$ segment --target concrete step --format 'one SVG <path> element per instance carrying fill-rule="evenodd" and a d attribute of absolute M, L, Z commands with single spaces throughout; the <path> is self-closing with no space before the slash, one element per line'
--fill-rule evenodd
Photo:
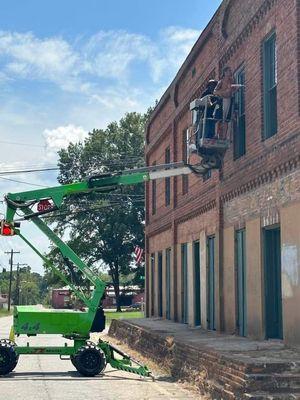
<path fill-rule="evenodd" d="M 216 379 L 220 384 L 224 384 L 228 390 L 237 391 L 245 391 L 250 388 L 253 390 L 258 390 L 274 392 L 274 391 L 287 392 L 291 391 L 300 393 L 300 375 L 298 374 L 285 373 L 279 374 L 255 374 L 246 376 L 245 379 L 243 379 L 228 373 L 224 372 L 218 375 Z"/>
<path fill-rule="evenodd" d="M 296 374 L 288 372 L 284 373 L 279 373 L 269 374 L 262 374 L 250 375 L 248 379 L 249 386 L 262 390 L 287 391 L 300 392 L 300 374 Z"/>
<path fill-rule="evenodd" d="M 241 397 L 238 399 L 243 400 L 299 400 L 300 398 L 299 394 L 297 393 L 287 393 L 275 392 L 270 394 L 269 392 L 253 392 L 251 393 L 246 393 Z"/>

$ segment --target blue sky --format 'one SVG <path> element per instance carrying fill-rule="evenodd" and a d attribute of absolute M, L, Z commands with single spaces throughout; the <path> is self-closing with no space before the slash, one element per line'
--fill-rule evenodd
<path fill-rule="evenodd" d="M 36 166 L 52 166 L 56 164 L 56 153 L 59 148 L 67 146 L 70 141 L 83 140 L 89 130 L 103 128 L 112 120 L 117 120 L 128 111 L 144 111 L 161 97 L 200 34 L 220 4 L 221 0 L 193 0 L 186 2 L 175 0 L 153 0 L 149 2 L 141 0 L 11 0 L 1 4 L 0 25 L 0 143 L 1 152 L 0 172 Z M 5 176 L 9 178 L 30 183 L 30 185 L 7 181 L 0 177 L 0 200 L 4 193 L 28 190 L 36 185 L 46 186 L 55 184 L 55 174 L 42 173 Z M 22 253 L 15 261 L 30 263 L 35 271 L 42 271 L 40 260 L 17 238 L 10 239 L 0 238 L 0 265 L 7 266 L 7 257 L 2 254 L 12 247 Z M 46 251 L 46 240 L 29 224 L 24 224 L 23 231 L 35 241 L 40 248 Z M 7 144 L 3 142 L 17 142 L 25 145 Z M 2 205 L 0 211 L 5 211 Z"/>

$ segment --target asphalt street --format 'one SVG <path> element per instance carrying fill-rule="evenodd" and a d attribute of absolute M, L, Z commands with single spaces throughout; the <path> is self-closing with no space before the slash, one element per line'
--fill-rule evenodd
<path fill-rule="evenodd" d="M 114 400 L 173 399 L 199 399 L 200 397 L 186 390 L 180 385 L 171 381 L 168 377 L 164 376 L 153 382 L 149 379 L 142 379 L 131 374 L 114 370 L 109 365 L 102 375 L 92 378 L 88 378 L 80 376 L 69 360 L 61 361 L 58 356 L 28 355 L 30 356 L 20 356 L 19 362 L 15 370 L 9 375 L 0 377 L 0 400 L 75 400 L 79 399 L 90 400 Z M 23 345 L 29 341 L 34 345 L 62 345 L 66 340 L 56 335 L 44 335 L 36 338 L 17 338 L 17 344 Z M 0 318 L 0 338 L 8 338 L 10 328 L 12 321 L 11 317 Z"/>

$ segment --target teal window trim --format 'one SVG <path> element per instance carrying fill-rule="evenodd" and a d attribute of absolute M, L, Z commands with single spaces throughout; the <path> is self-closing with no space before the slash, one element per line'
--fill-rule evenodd
<path fill-rule="evenodd" d="M 157 195 L 156 190 L 156 180 L 152 180 L 152 199 L 151 197 L 152 202 L 151 207 L 152 205 L 152 215 L 155 215 L 156 213 L 156 199 Z M 156 165 L 156 162 L 155 162 L 151 165 Z"/>
<path fill-rule="evenodd" d="M 170 205 L 171 195 L 171 179 L 172 178 L 169 177 L 165 178 L 165 205 L 166 207 Z M 165 151 L 165 163 L 167 164 L 171 162 L 170 147 L 167 147 Z"/>
<path fill-rule="evenodd" d="M 263 139 L 267 139 L 273 136 L 277 133 L 278 126 L 277 117 L 277 56 L 276 37 L 276 33 L 272 32 L 263 42 L 262 50 L 263 54 L 263 104 L 264 108 L 263 117 Z"/>
<path fill-rule="evenodd" d="M 183 323 L 188 323 L 188 306 L 189 308 L 188 299 L 188 257 L 188 247 L 187 243 L 182 243 L 181 246 L 181 302 L 182 314 L 181 318 Z"/>
<path fill-rule="evenodd" d="M 150 266 L 151 270 L 151 284 L 150 282 L 151 287 L 150 292 L 151 290 L 151 301 L 150 308 L 151 306 L 150 315 L 153 316 L 154 316 L 155 304 L 154 305 L 155 287 L 155 253 L 151 253 L 151 262 Z"/>
<path fill-rule="evenodd" d="M 235 258 L 236 280 L 236 325 L 239 336 L 247 336 L 247 275 L 246 252 L 246 229 L 244 228 L 235 231 Z"/>
<path fill-rule="evenodd" d="M 233 152 L 234 160 L 238 159 L 246 154 L 246 123 L 245 100 L 245 86 L 235 93 L 234 100 L 234 106 L 236 117 L 236 124 L 233 137 L 234 141 Z M 235 73 L 235 79 L 236 83 L 240 84 L 245 85 L 245 68 L 243 64 Z"/>
<path fill-rule="evenodd" d="M 182 135 L 182 160 L 186 162 L 188 161 L 187 158 L 187 148 L 188 132 L 188 128 L 187 128 L 183 130 Z M 189 179 L 188 175 L 182 175 L 182 195 L 186 195 L 188 193 L 189 189 Z"/>

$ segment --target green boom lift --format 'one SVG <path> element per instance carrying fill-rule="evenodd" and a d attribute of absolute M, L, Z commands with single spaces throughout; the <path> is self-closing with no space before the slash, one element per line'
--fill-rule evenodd
<path fill-rule="evenodd" d="M 40 217 L 45 214 L 56 210 L 60 208 L 65 197 L 81 193 L 87 194 L 93 192 L 110 192 L 119 186 L 128 185 L 133 185 L 156 179 L 185 174 L 194 171 L 193 167 L 180 162 L 92 176 L 85 181 L 53 187 L 17 193 L 10 193 L 6 195 L 7 210 L 5 220 L 1 221 L 1 235 L 18 235 L 37 254 L 43 259 L 44 263 L 68 285 L 76 296 L 86 305 L 86 311 L 47 309 L 42 309 L 36 306 L 15 306 L 13 322 L 10 338 L 0 340 L 0 375 L 5 375 L 13 371 L 17 364 L 20 355 L 40 354 L 49 355 L 59 355 L 61 359 L 69 358 L 79 373 L 85 376 L 95 376 L 105 369 L 107 363 L 116 369 L 134 373 L 145 377 L 152 376 L 147 367 L 139 363 L 107 342 L 100 339 L 97 343 L 90 342 L 90 334 L 94 332 L 102 332 L 105 327 L 105 318 L 101 303 L 105 290 L 105 283 L 76 255 L 74 251 L 55 234 Z M 68 279 L 66 275 L 39 251 L 21 232 L 19 223 L 15 216 L 18 211 L 23 213 L 21 220 L 32 221 L 48 238 L 52 243 L 56 245 L 69 268 L 76 267 L 89 282 L 94 289 L 89 296 L 81 287 Z M 65 338 L 73 341 L 73 345 L 55 346 L 50 347 L 40 346 L 17 346 L 15 336 L 23 335 L 34 336 L 44 334 L 60 334 Z M 48 204 L 50 208 L 39 211 L 34 211 L 35 204 Z"/>

